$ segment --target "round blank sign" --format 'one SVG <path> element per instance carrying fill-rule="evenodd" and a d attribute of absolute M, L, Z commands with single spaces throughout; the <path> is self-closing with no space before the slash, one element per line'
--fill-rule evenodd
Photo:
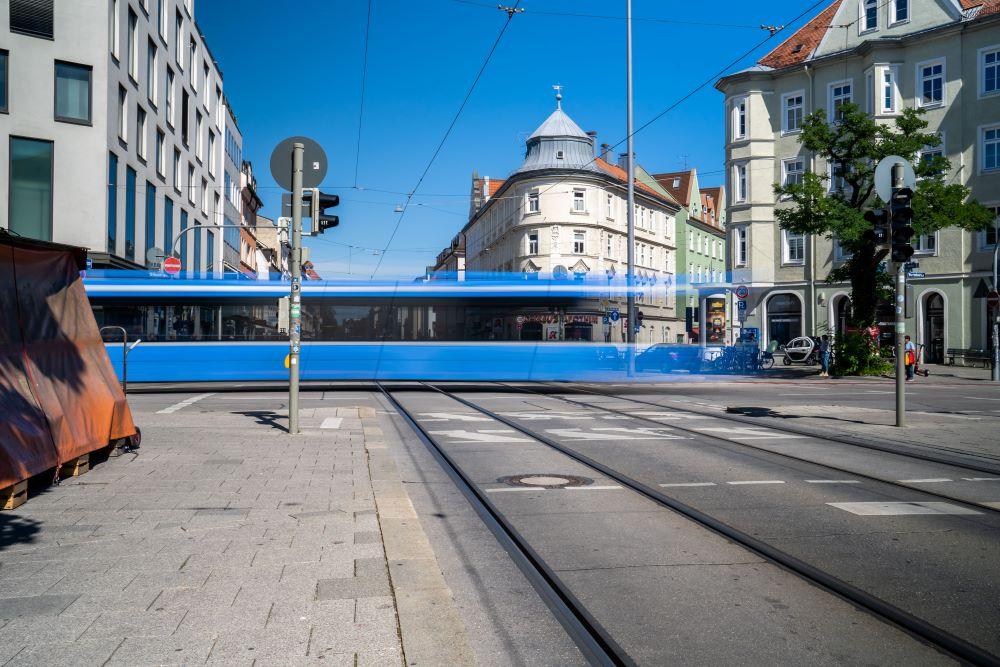
<path fill-rule="evenodd" d="M 302 183 L 302 188 L 314 188 L 320 186 L 327 173 L 328 164 L 325 152 L 319 144 L 310 138 L 299 136 L 284 139 L 273 151 L 270 158 L 270 168 L 272 176 L 278 185 L 287 190 L 292 190 L 292 155 L 294 143 L 302 143 L 304 147 Z"/>
<path fill-rule="evenodd" d="M 876 192 L 883 202 L 889 202 L 892 194 L 892 168 L 897 163 L 903 164 L 903 187 L 914 188 L 916 181 L 915 172 L 909 161 L 902 157 L 893 155 L 883 158 L 876 167 L 874 178 Z"/>

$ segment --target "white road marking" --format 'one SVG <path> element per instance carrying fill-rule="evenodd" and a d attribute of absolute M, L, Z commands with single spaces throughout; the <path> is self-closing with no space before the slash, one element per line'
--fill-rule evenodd
<path fill-rule="evenodd" d="M 729 481 L 725 484 L 734 485 L 753 485 L 776 484 L 784 484 L 785 482 L 781 480 L 748 480 L 744 481 Z"/>
<path fill-rule="evenodd" d="M 161 410 L 157 411 L 157 414 L 169 414 L 180 410 L 194 403 L 214 395 L 214 393 L 206 393 L 204 394 L 196 395 Z"/>
<path fill-rule="evenodd" d="M 713 482 L 690 482 L 688 483 L 667 483 L 657 485 L 663 487 L 701 487 L 714 486 L 717 484 Z"/>
<path fill-rule="evenodd" d="M 857 484 L 861 482 L 858 480 L 825 480 L 819 479 L 821 480 L 803 480 L 808 483 L 821 484 Z"/>
<path fill-rule="evenodd" d="M 778 439 L 800 439 L 807 436 L 804 436 L 782 433 L 771 431 L 765 428 L 751 427 L 695 427 L 696 431 L 712 434 L 718 434 L 732 438 L 751 440 Z"/>
<path fill-rule="evenodd" d="M 933 417 L 946 417 L 969 420 L 982 420 L 982 417 L 977 417 L 950 413 L 922 411 L 908 411 L 910 414 L 932 416 Z"/>
<path fill-rule="evenodd" d="M 584 412 L 571 412 L 545 411 L 543 412 L 504 412 L 498 413 L 504 416 L 530 421 L 570 418 L 576 420 L 591 420 L 595 417 Z"/>
<path fill-rule="evenodd" d="M 948 478 L 926 478 L 924 479 L 907 479 L 897 480 L 898 482 L 903 483 L 936 483 L 949 482 L 954 481 Z"/>
<path fill-rule="evenodd" d="M 532 442 L 532 440 L 516 436 L 516 431 L 509 429 L 486 429 L 477 431 L 460 430 L 430 431 L 431 435 L 444 435 L 454 438 L 456 443 L 489 443 L 512 442 Z"/>
<path fill-rule="evenodd" d="M 629 414 L 636 417 L 651 419 L 675 420 L 692 419 L 716 419 L 713 417 L 689 413 L 667 412 L 630 412 Z"/>
<path fill-rule="evenodd" d="M 999 401 L 1000 401 L 1000 398 L 982 397 L 965 396 L 962 398 L 973 400 Z"/>
<path fill-rule="evenodd" d="M 488 418 L 470 413 L 456 413 L 434 412 L 428 412 L 424 413 L 418 413 L 423 417 L 429 418 L 421 421 L 448 421 L 485 422 L 492 421 Z"/>
<path fill-rule="evenodd" d="M 949 503 L 941 502 L 842 502 L 826 504 L 849 512 L 856 515 L 867 516 L 934 515 L 976 515 L 982 513 Z"/>
<path fill-rule="evenodd" d="M 574 486 L 564 487 L 564 490 L 610 490 L 619 489 L 623 488 L 619 485 L 592 485 L 588 486 Z"/>
<path fill-rule="evenodd" d="M 976 477 L 972 478 L 961 478 L 965 481 L 973 481 L 977 482 L 982 481 L 1000 481 L 1000 477 Z"/>
<path fill-rule="evenodd" d="M 494 488 L 486 489 L 486 493 L 520 492 L 521 491 L 551 491 L 574 490 L 615 490 L 623 488 L 618 485 L 592 485 L 590 486 L 546 487 L 524 487 Z"/>
<path fill-rule="evenodd" d="M 511 487 L 509 488 L 494 488 L 486 489 L 487 494 L 488 493 L 519 492 L 524 491 L 544 491 L 547 489 L 544 487 Z"/>
<path fill-rule="evenodd" d="M 339 429 L 343 421 L 343 417 L 327 417 L 322 423 L 320 427 L 322 429 Z"/>

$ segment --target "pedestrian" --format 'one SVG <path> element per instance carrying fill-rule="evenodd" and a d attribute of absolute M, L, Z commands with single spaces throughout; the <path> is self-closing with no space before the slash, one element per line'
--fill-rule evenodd
<path fill-rule="evenodd" d="M 821 338 L 819 344 L 819 353 L 821 368 L 820 377 L 829 377 L 829 368 L 831 352 L 830 339 L 828 335 L 824 334 Z"/>
<path fill-rule="evenodd" d="M 916 346 L 911 340 L 911 336 L 907 335 L 904 338 L 904 358 L 906 381 L 912 381 L 914 378 L 914 372 L 916 360 Z"/>

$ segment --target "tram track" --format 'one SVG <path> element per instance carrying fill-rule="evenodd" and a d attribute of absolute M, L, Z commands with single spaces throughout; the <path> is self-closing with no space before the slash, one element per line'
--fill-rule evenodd
<path fill-rule="evenodd" d="M 503 387 L 534 395 L 555 399 L 577 406 L 600 410 L 650 424 L 660 428 L 666 428 L 682 432 L 695 437 L 750 449 L 778 457 L 827 469 L 935 497 L 950 502 L 957 503 L 978 511 L 1000 514 L 998 507 L 923 487 L 918 487 L 896 480 L 886 478 L 852 469 L 834 465 L 752 444 L 731 438 L 701 431 L 674 424 L 666 424 L 661 421 L 623 410 L 535 391 L 530 389 L 504 383 L 496 383 Z M 969 466 L 963 463 L 932 460 L 925 457 L 889 450 L 892 454 L 967 470 L 977 473 L 999 474 L 992 469 Z M 593 392 L 601 396 L 649 406 L 678 410 L 707 417 L 726 419 L 722 416 L 695 410 L 685 410 L 672 406 Z M 796 429 L 794 433 L 813 438 L 843 444 L 853 444 Z M 774 427 L 744 420 L 726 420 L 750 424 L 756 427 L 770 429 Z"/>
<path fill-rule="evenodd" d="M 558 452 L 654 502 L 679 514 L 832 594 L 848 601 L 876 617 L 893 625 L 965 663 L 980 665 L 1000 665 L 999 657 L 963 638 L 785 551 L 622 471 L 547 436 L 518 422 L 434 384 L 420 383 L 421 385 L 510 428 Z M 390 400 L 402 411 L 412 426 L 424 433 L 423 441 L 432 440 L 390 395 Z M 905 487 L 919 493 L 933 495 L 925 490 Z M 672 427 L 661 422 L 654 422 L 659 428 Z M 594 409 L 601 407 L 579 402 L 584 406 Z M 804 461 L 813 465 L 824 466 L 811 461 Z M 389 395 L 385 388 L 379 385 L 380 389 Z M 706 437 L 705 433 L 698 433 L 698 437 Z M 964 504 L 970 504 L 963 500 L 955 500 Z"/>

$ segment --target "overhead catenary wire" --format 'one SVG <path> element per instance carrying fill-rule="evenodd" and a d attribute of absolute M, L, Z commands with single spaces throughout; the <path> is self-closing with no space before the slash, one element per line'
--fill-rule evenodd
<path fill-rule="evenodd" d="M 759 30 L 761 25 L 738 24 L 727 23 L 651 17 L 633 17 L 633 21 L 692 26 L 748 29 Z M 565 12 L 546 10 L 538 10 L 528 8 L 521 10 L 527 14 L 562 17 L 569 17 L 621 21 L 627 20 L 625 16 L 595 14 L 576 12 Z M 452 2 L 494 10 L 498 7 L 494 4 L 490 4 L 473 0 L 451 0 Z"/>
<path fill-rule="evenodd" d="M 356 155 L 354 171 L 354 186 L 357 187 L 360 158 L 365 101 L 368 63 L 368 52 L 371 23 L 374 0 L 368 0 L 367 16 L 364 40 L 362 73 L 358 122 L 356 148 Z"/>
<path fill-rule="evenodd" d="M 385 246 L 384 250 L 388 250 L 392 243 L 406 214 L 413 197 L 423 182 L 460 117 L 507 30 L 519 6 L 522 0 L 516 0 L 510 11 L 507 11 L 507 17 L 467 92 L 447 129 L 423 171 L 414 188 L 407 195 L 407 199 Z M 383 254 L 371 275 L 372 278 L 381 267 Z"/>

